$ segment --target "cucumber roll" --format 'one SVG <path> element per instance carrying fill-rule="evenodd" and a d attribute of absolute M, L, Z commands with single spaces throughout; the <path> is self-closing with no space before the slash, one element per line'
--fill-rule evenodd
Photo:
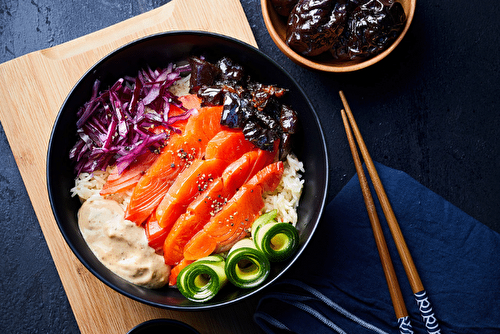
<path fill-rule="evenodd" d="M 254 236 L 262 226 L 270 222 L 276 222 L 277 220 L 277 209 L 270 211 L 263 214 L 258 217 L 252 224 L 251 230 L 252 236 Z"/>
<path fill-rule="evenodd" d="M 266 255 L 271 262 L 279 262 L 285 260 L 295 253 L 299 245 L 299 237 L 297 229 L 292 224 L 284 222 L 278 222 L 276 219 L 277 212 L 274 210 L 264 214 L 257 219 L 252 226 L 252 237 L 256 247 Z"/>
<path fill-rule="evenodd" d="M 252 240 L 247 238 L 239 241 L 231 248 L 226 259 L 225 270 L 228 280 L 236 286 L 242 288 L 251 288 L 259 285 L 268 277 L 270 270 L 270 264 L 268 258 L 260 251 L 256 247 Z"/>
<path fill-rule="evenodd" d="M 212 255 L 198 260 L 194 262 L 182 269 L 177 278 L 177 286 L 180 292 L 189 300 L 197 302 L 204 302 L 212 299 L 227 282 L 227 278 L 224 269 L 225 262 L 223 257 L 220 255 Z"/>

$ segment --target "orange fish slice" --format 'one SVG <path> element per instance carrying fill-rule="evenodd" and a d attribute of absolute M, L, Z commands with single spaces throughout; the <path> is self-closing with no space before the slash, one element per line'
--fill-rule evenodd
<path fill-rule="evenodd" d="M 196 159 L 201 157 L 201 146 L 196 141 L 192 142 L 186 141 L 184 137 L 178 136 L 172 138 L 166 149 L 160 154 L 158 158 L 141 178 L 135 187 L 125 214 L 125 218 L 134 222 L 140 226 L 144 221 L 156 208 L 176 178 L 186 165 Z"/>
<path fill-rule="evenodd" d="M 156 217 L 160 226 L 165 229 L 169 230 L 181 214 L 184 213 L 189 203 L 201 193 L 217 178 L 221 175 L 228 163 L 227 161 L 219 159 L 212 159 L 208 160 L 198 159 L 182 172 L 181 172 L 175 181 L 169 189 L 156 209 Z"/>
<path fill-rule="evenodd" d="M 254 144 L 247 140 L 241 130 L 222 130 L 213 137 L 207 145 L 205 152 L 205 159 L 223 159 L 232 162 L 239 158 L 243 154 L 251 150 L 256 148 Z"/>
<path fill-rule="evenodd" d="M 183 135 L 173 135 L 169 142 L 157 159 L 141 178 L 135 187 L 125 214 L 125 218 L 141 225 L 146 219 L 156 208 L 161 201 L 172 184 L 183 169 L 196 158 L 201 158 L 203 152 L 210 139 L 223 129 L 220 123 L 220 119 L 222 112 L 222 107 L 204 107 L 190 117 Z"/>
<path fill-rule="evenodd" d="M 201 99 L 195 94 L 192 94 L 183 96 L 177 98 L 182 104 L 183 107 L 187 109 L 187 110 L 182 109 L 172 104 L 170 106 L 169 112 L 168 114 L 170 118 L 181 115 L 192 109 L 200 109 L 201 105 Z M 171 125 L 179 130 L 184 131 L 188 120 L 178 119 Z"/>
<path fill-rule="evenodd" d="M 194 262 L 195 261 L 191 261 L 183 259 L 180 263 L 171 268 L 169 279 L 169 285 L 172 286 L 176 285 L 177 281 L 177 278 L 181 270 L 188 265 Z"/>
<path fill-rule="evenodd" d="M 146 221 L 144 227 L 146 236 L 148 240 L 148 243 L 150 247 L 154 248 L 156 253 L 161 254 L 163 253 L 163 247 L 164 241 L 168 233 L 168 232 L 161 228 L 158 223 L 155 217 L 154 212 Z"/>
<path fill-rule="evenodd" d="M 225 193 L 222 178 L 217 178 L 204 193 L 199 196 L 190 204 L 186 210 L 176 221 L 167 235 L 163 245 L 163 255 L 166 264 L 174 265 L 180 262 L 183 258 L 184 247 L 189 240 L 208 222 L 213 212 L 224 205 L 226 198 L 223 194 Z"/>
<path fill-rule="evenodd" d="M 198 94 L 190 94 L 178 97 L 179 100 L 185 108 L 189 110 L 192 109 L 200 109 L 202 100 L 196 95 Z"/>
<path fill-rule="evenodd" d="M 156 212 L 156 216 L 160 226 L 164 228 L 170 229 L 175 222 L 197 195 L 204 191 L 213 180 L 221 176 L 228 164 L 238 158 L 243 154 L 255 148 L 253 144 L 246 140 L 241 130 L 223 130 L 214 136 L 208 143 L 205 152 L 205 160 L 197 160 L 182 172 L 178 176 L 158 206 Z"/>
<path fill-rule="evenodd" d="M 189 240 L 184 249 L 184 258 L 188 260 L 195 260 L 211 254 L 226 251 L 236 242 L 247 235 L 248 230 L 253 222 L 259 215 L 261 210 L 264 206 L 264 202 L 262 196 L 265 191 L 272 191 L 277 187 L 281 179 L 283 172 L 283 163 L 280 161 L 267 166 L 260 171 L 239 189 L 224 207 L 223 209 L 210 219 L 208 223 Z"/>
<path fill-rule="evenodd" d="M 185 128 L 185 135 L 190 136 L 194 136 L 202 145 L 205 148 L 209 141 L 218 133 L 224 129 L 220 122 L 222 115 L 223 106 L 214 106 L 212 107 L 204 107 L 199 110 L 197 115 L 196 113 L 191 116 L 188 121 Z"/>
<path fill-rule="evenodd" d="M 183 259 L 184 245 L 208 222 L 212 215 L 215 215 L 246 181 L 252 177 L 260 170 L 274 161 L 274 153 L 258 149 L 246 153 L 241 157 L 227 167 L 221 177 L 213 182 L 208 189 L 195 199 L 188 207 L 185 213 L 180 216 L 175 223 L 169 233 L 164 243 L 163 252 L 166 264 L 174 265 Z"/>
<path fill-rule="evenodd" d="M 118 169 L 114 167 L 102 189 L 100 194 L 104 196 L 110 194 L 122 192 L 133 188 L 145 172 L 152 164 L 159 155 L 152 152 L 148 151 L 147 152 L 138 157 L 127 169 L 120 174 L 118 174 Z M 195 94 L 191 94 L 179 97 L 179 100 L 186 109 L 199 109 L 201 105 L 201 99 Z M 186 112 L 186 111 L 171 104 L 169 112 L 169 117 L 172 117 L 180 115 Z M 173 124 L 178 129 L 183 130 L 188 120 L 179 120 Z M 151 128 L 152 132 L 157 133 L 168 129 L 164 127 Z"/>
<path fill-rule="evenodd" d="M 131 163 L 129 167 L 120 174 L 118 172 L 118 168 L 114 167 L 113 168 L 104 185 L 100 193 L 101 196 L 122 192 L 133 189 L 142 176 L 146 171 L 154 162 L 159 155 L 149 151 L 148 151 L 137 158 L 135 161 Z"/>

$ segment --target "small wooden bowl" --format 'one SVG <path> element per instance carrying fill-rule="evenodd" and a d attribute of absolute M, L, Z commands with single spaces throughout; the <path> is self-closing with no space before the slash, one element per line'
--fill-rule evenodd
<path fill-rule="evenodd" d="M 349 72 L 362 69 L 376 63 L 385 57 L 396 48 L 405 35 L 413 19 L 416 5 L 416 0 L 396 0 L 402 4 L 407 18 L 405 27 L 397 39 L 384 51 L 374 57 L 365 60 L 339 61 L 334 59 L 320 60 L 314 60 L 303 56 L 297 53 L 286 44 L 286 34 L 287 24 L 286 19 L 278 14 L 273 7 L 270 0 L 261 0 L 261 6 L 263 18 L 268 31 L 271 37 L 280 50 L 293 61 L 299 65 L 311 69 L 328 72 Z"/>

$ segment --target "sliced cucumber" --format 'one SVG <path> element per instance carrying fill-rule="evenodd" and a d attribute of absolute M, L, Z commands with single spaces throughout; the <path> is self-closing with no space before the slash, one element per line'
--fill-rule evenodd
<path fill-rule="evenodd" d="M 247 238 L 239 241 L 229 251 L 225 266 L 225 270 L 228 280 L 236 286 L 242 288 L 251 288 L 259 285 L 268 277 L 270 270 L 270 264 L 268 258 L 260 251 L 256 247 L 253 241 Z"/>
<path fill-rule="evenodd" d="M 223 257 L 219 255 L 212 255 L 198 260 L 192 263 L 181 270 L 177 278 L 177 286 L 180 292 L 189 300 L 197 302 L 204 302 L 212 299 L 227 282 L 227 278 L 224 270 L 225 262 Z"/>
<path fill-rule="evenodd" d="M 292 225 L 288 223 L 283 223 L 277 222 L 274 218 L 269 220 L 265 223 L 260 223 L 255 229 L 252 225 L 252 237 L 256 247 L 266 255 L 271 262 L 277 262 L 285 260 L 295 253 L 299 245 L 299 237 L 297 229 Z M 268 212 L 271 213 L 275 210 Z"/>
<path fill-rule="evenodd" d="M 259 216 L 252 224 L 251 232 L 253 236 L 263 225 L 264 225 L 272 221 L 276 221 L 277 217 L 277 213 L 278 213 L 276 209 L 273 210 L 265 213 Z"/>

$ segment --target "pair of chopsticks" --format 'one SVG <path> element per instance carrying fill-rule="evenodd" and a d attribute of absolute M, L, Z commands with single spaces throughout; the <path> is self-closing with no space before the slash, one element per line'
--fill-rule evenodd
<path fill-rule="evenodd" d="M 339 92 L 345 110 L 341 110 L 343 121 L 362 191 L 365 203 L 388 286 L 395 313 L 397 317 L 400 333 L 413 333 L 409 315 L 404 303 L 401 291 L 382 230 L 371 193 L 356 146 L 356 141 L 364 161 L 387 222 L 413 292 L 427 331 L 430 334 L 440 333 L 440 328 L 425 290 L 395 216 L 375 167 L 365 144 L 343 92 Z"/>

